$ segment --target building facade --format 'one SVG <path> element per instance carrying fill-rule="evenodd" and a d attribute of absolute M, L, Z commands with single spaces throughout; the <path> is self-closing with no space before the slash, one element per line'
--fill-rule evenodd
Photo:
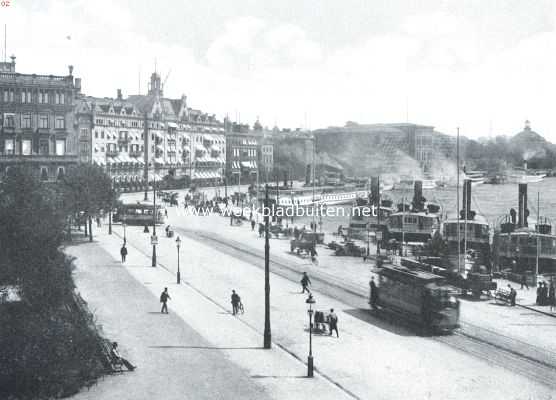
<path fill-rule="evenodd" d="M 123 100 L 121 91 L 119 89 L 116 98 L 100 98 L 84 96 L 77 100 L 75 112 L 77 124 L 76 129 L 79 136 L 80 152 L 80 162 L 89 162 L 103 167 L 112 178 L 116 187 L 132 189 L 143 185 L 144 158 L 144 126 L 145 122 L 142 113 L 131 103 Z"/>
<path fill-rule="evenodd" d="M 93 163 L 102 166 L 112 178 L 116 188 L 127 190 L 140 190 L 150 185 L 154 181 L 164 181 L 177 187 L 182 187 L 193 182 L 200 185 L 220 184 L 223 178 L 226 153 L 224 124 L 211 115 L 188 107 L 185 95 L 178 99 L 163 98 L 163 89 L 160 75 L 152 73 L 148 93 L 144 95 L 134 95 L 124 98 L 120 89 L 115 98 L 100 98 L 81 96 L 75 108 L 76 122 L 76 130 L 79 134 L 80 161 Z"/>
<path fill-rule="evenodd" d="M 258 163 L 260 151 L 260 144 L 262 136 L 262 130 L 250 130 L 248 124 L 243 124 L 233 123 L 226 119 L 225 121 L 226 129 L 226 146 L 227 150 L 226 165 L 226 170 L 227 182 L 230 184 L 251 184 L 256 182 L 259 177 L 259 168 Z"/>
<path fill-rule="evenodd" d="M 11 56 L 11 62 L 0 62 L 0 111 L 2 123 L 0 146 L 0 173 L 2 177 L 11 166 L 24 163 L 31 166 L 44 181 L 52 181 L 62 176 L 68 166 L 78 162 L 78 140 L 74 126 L 74 104 L 81 87 L 81 80 L 73 77 L 73 67 L 69 66 L 68 75 L 63 76 L 28 74 L 17 73 L 15 69 L 15 56 Z"/>

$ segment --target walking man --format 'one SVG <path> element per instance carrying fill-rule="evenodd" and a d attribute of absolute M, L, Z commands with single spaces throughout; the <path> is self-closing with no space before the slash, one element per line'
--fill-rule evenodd
<path fill-rule="evenodd" d="M 376 303 L 378 298 L 378 289 L 375 282 L 374 281 L 374 277 L 372 277 L 370 283 L 369 282 L 370 288 L 370 304 L 373 309 L 377 308 L 376 307 Z"/>
<path fill-rule="evenodd" d="M 122 246 L 120 251 L 122 263 L 124 263 L 126 260 L 127 253 L 128 253 L 125 243 Z"/>
<path fill-rule="evenodd" d="M 303 275 L 300 282 L 301 282 L 302 288 L 302 294 L 305 293 L 306 290 L 309 295 L 311 293 L 309 289 L 308 288 L 309 285 L 311 285 L 311 281 L 306 272 L 303 272 Z"/>
<path fill-rule="evenodd" d="M 162 304 L 161 313 L 165 313 L 168 314 L 167 300 L 171 299 L 171 298 L 168 292 L 168 288 L 166 287 L 160 296 L 160 301 Z"/>
<path fill-rule="evenodd" d="M 553 280 L 551 280 L 550 285 L 548 291 L 548 302 L 550 306 L 550 312 L 551 310 L 551 313 L 556 305 L 556 294 Z"/>
<path fill-rule="evenodd" d="M 508 286 L 508 287 L 510 291 L 509 298 L 510 302 L 510 306 L 515 306 L 516 304 L 516 297 L 517 293 L 509 283 Z"/>
<path fill-rule="evenodd" d="M 330 309 L 330 313 L 328 317 L 329 321 L 329 331 L 330 329 L 329 335 L 332 335 L 332 332 L 335 331 L 337 335 L 338 339 L 339 338 L 338 327 L 337 328 L 338 319 L 337 315 L 334 313 L 334 309 Z"/>
<path fill-rule="evenodd" d="M 256 223 L 254 219 L 251 219 L 251 226 L 253 232 L 256 224 Z"/>
<path fill-rule="evenodd" d="M 232 314 L 235 315 L 238 313 L 239 305 L 241 301 L 240 296 L 234 291 L 236 290 L 232 290 L 231 300 L 232 308 Z"/>
<path fill-rule="evenodd" d="M 523 290 L 524 286 L 525 286 L 528 291 L 529 289 L 529 287 L 527 283 L 526 276 L 524 273 L 521 277 L 521 288 L 519 289 Z"/>

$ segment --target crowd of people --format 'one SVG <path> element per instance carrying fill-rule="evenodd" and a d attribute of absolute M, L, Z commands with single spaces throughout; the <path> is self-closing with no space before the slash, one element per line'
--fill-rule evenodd
<path fill-rule="evenodd" d="M 549 285 L 545 282 L 539 282 L 538 285 L 536 295 L 536 305 L 541 306 L 549 306 L 552 312 L 556 306 L 556 301 L 554 281 L 552 279 Z"/>

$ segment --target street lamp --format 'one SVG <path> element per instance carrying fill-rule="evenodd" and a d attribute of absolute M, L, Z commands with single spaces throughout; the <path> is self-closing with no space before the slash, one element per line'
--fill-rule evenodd
<path fill-rule="evenodd" d="M 153 173 L 153 234 L 151 240 L 152 246 L 152 267 L 156 267 L 157 260 L 156 255 L 157 236 L 156 235 L 156 221 L 157 217 L 156 200 L 156 178 Z"/>
<path fill-rule="evenodd" d="M 181 280 L 180 269 L 180 252 L 181 240 L 179 236 L 177 236 L 176 241 L 178 261 L 177 278 L 177 284 L 180 284 Z"/>
<path fill-rule="evenodd" d="M 126 238 L 126 224 L 125 213 L 123 216 L 122 222 L 123 228 L 123 232 L 124 236 L 123 237 L 124 245 L 125 245 L 127 241 Z"/>
<path fill-rule="evenodd" d="M 271 335 L 270 312 L 270 294 L 269 271 L 269 223 L 269 192 L 268 183 L 265 186 L 265 196 L 263 213 L 265 228 L 265 261 L 265 310 L 264 333 L 263 338 L 264 342 L 263 346 L 266 350 L 271 348 Z"/>
<path fill-rule="evenodd" d="M 309 306 L 308 312 L 309 318 L 309 347 L 308 364 L 307 362 L 308 368 L 308 372 L 307 376 L 309 377 L 313 377 L 313 373 L 314 369 L 313 367 L 312 344 L 312 316 L 313 312 L 312 305 L 316 302 L 313 297 L 310 293 L 309 296 L 306 300 L 306 302 Z"/>

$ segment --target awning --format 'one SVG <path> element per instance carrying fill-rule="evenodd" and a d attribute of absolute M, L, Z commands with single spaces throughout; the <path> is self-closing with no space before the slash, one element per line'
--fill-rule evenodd
<path fill-rule="evenodd" d="M 232 169 L 240 169 L 240 165 L 238 161 L 233 161 L 232 164 Z"/>
<path fill-rule="evenodd" d="M 145 164 L 143 160 L 138 158 L 135 158 L 136 163 L 140 165 L 145 165 Z"/>
<path fill-rule="evenodd" d="M 97 165 L 102 166 L 106 165 L 106 161 L 103 159 L 97 158 L 99 159 L 95 159 L 94 158 L 93 163 Z"/>
<path fill-rule="evenodd" d="M 155 132 L 155 136 L 159 138 L 163 138 L 163 135 L 159 132 Z"/>
<path fill-rule="evenodd" d="M 207 135 L 203 135 L 203 140 L 208 141 L 213 141 L 213 138 Z"/>
<path fill-rule="evenodd" d="M 148 176 L 148 181 L 151 182 L 154 180 L 161 181 L 162 179 L 162 177 L 158 174 L 149 173 Z"/>
<path fill-rule="evenodd" d="M 195 146 L 196 151 L 206 152 L 206 148 L 205 147 L 200 145 L 196 145 L 196 148 Z"/>
<path fill-rule="evenodd" d="M 251 168 L 251 162 L 249 161 L 241 161 L 241 166 L 245 168 Z"/>
<path fill-rule="evenodd" d="M 154 163 L 159 164 L 164 164 L 164 160 L 161 158 L 155 158 L 154 161 Z"/>
<path fill-rule="evenodd" d="M 158 143 L 155 147 L 158 149 L 163 151 L 163 146 L 159 144 Z"/>
<path fill-rule="evenodd" d="M 213 151 L 220 152 L 221 150 L 218 146 L 214 145 L 213 145 L 209 148 Z"/>
<path fill-rule="evenodd" d="M 176 124 L 172 122 L 169 122 L 167 123 L 168 127 L 172 128 L 176 128 L 176 129 L 178 128 L 177 124 Z"/>

